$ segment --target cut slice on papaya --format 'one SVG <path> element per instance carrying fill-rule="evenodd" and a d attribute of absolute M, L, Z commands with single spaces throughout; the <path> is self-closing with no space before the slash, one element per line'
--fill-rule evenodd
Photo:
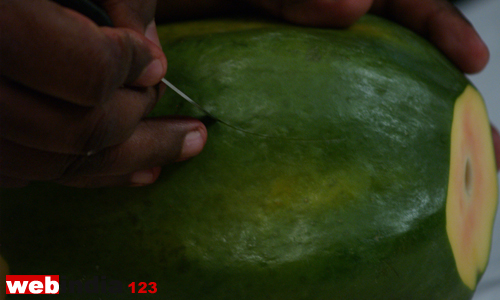
<path fill-rule="evenodd" d="M 480 275 L 485 271 L 488 260 L 491 243 L 491 236 L 497 202 L 498 193 L 496 179 L 495 160 L 490 127 L 484 103 L 479 93 L 470 84 L 455 102 L 451 136 L 450 170 L 446 210 L 446 219 L 447 233 L 449 238 L 459 274 L 465 285 L 474 291 Z"/>

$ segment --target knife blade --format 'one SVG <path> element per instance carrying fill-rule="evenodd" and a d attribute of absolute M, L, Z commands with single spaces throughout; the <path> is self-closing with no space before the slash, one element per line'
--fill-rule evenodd
<path fill-rule="evenodd" d="M 188 96 L 176 87 L 165 78 L 162 78 L 161 81 L 163 83 L 168 87 L 171 89 L 185 100 L 196 107 L 196 108 L 200 110 L 211 118 L 215 120 L 230 126 L 235 127 L 225 122 L 214 116 L 199 104 L 193 100 Z"/>

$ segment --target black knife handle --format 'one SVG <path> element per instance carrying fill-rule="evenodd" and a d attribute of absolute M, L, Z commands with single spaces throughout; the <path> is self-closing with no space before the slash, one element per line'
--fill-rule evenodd
<path fill-rule="evenodd" d="M 76 11 L 86 16 L 95 22 L 98 26 L 108 26 L 112 28 L 113 24 L 110 18 L 104 10 L 100 7 L 94 3 L 89 0 L 52 0 L 60 5 Z"/>

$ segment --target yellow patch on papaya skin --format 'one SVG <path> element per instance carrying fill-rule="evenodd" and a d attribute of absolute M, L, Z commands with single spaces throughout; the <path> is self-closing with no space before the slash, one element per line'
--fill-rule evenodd
<path fill-rule="evenodd" d="M 498 196 L 498 192 L 493 145 L 491 131 L 484 103 L 480 95 L 470 84 L 455 102 L 451 136 L 450 170 L 446 208 L 446 222 L 447 232 L 454 256 L 458 272 L 465 285 L 474 290 L 480 275 L 484 272 L 488 261 L 491 243 L 491 236 Z"/>
<path fill-rule="evenodd" d="M 211 20 L 201 20 L 169 25 L 170 26 L 164 26 L 159 34 L 161 42 L 174 41 L 180 38 L 184 38 L 187 36 L 201 36 L 209 34 L 223 33 L 237 31 L 241 31 L 253 29 L 268 28 L 271 24 L 275 24 L 268 21 L 253 19 L 226 19 L 222 20 L 215 19 Z M 280 26 L 280 23 L 275 23 L 276 26 Z"/>

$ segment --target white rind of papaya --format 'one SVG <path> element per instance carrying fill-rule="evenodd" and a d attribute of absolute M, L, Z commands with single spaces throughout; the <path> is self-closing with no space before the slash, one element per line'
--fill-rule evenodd
<path fill-rule="evenodd" d="M 481 96 L 474 87 L 468 85 L 455 103 L 451 134 L 450 171 L 446 207 L 446 224 L 448 236 L 454 256 L 458 272 L 462 280 L 471 290 L 475 290 L 479 277 L 484 271 L 488 262 L 491 244 L 491 237 L 498 196 L 498 192 L 494 151 L 490 126 L 485 106 Z"/>

